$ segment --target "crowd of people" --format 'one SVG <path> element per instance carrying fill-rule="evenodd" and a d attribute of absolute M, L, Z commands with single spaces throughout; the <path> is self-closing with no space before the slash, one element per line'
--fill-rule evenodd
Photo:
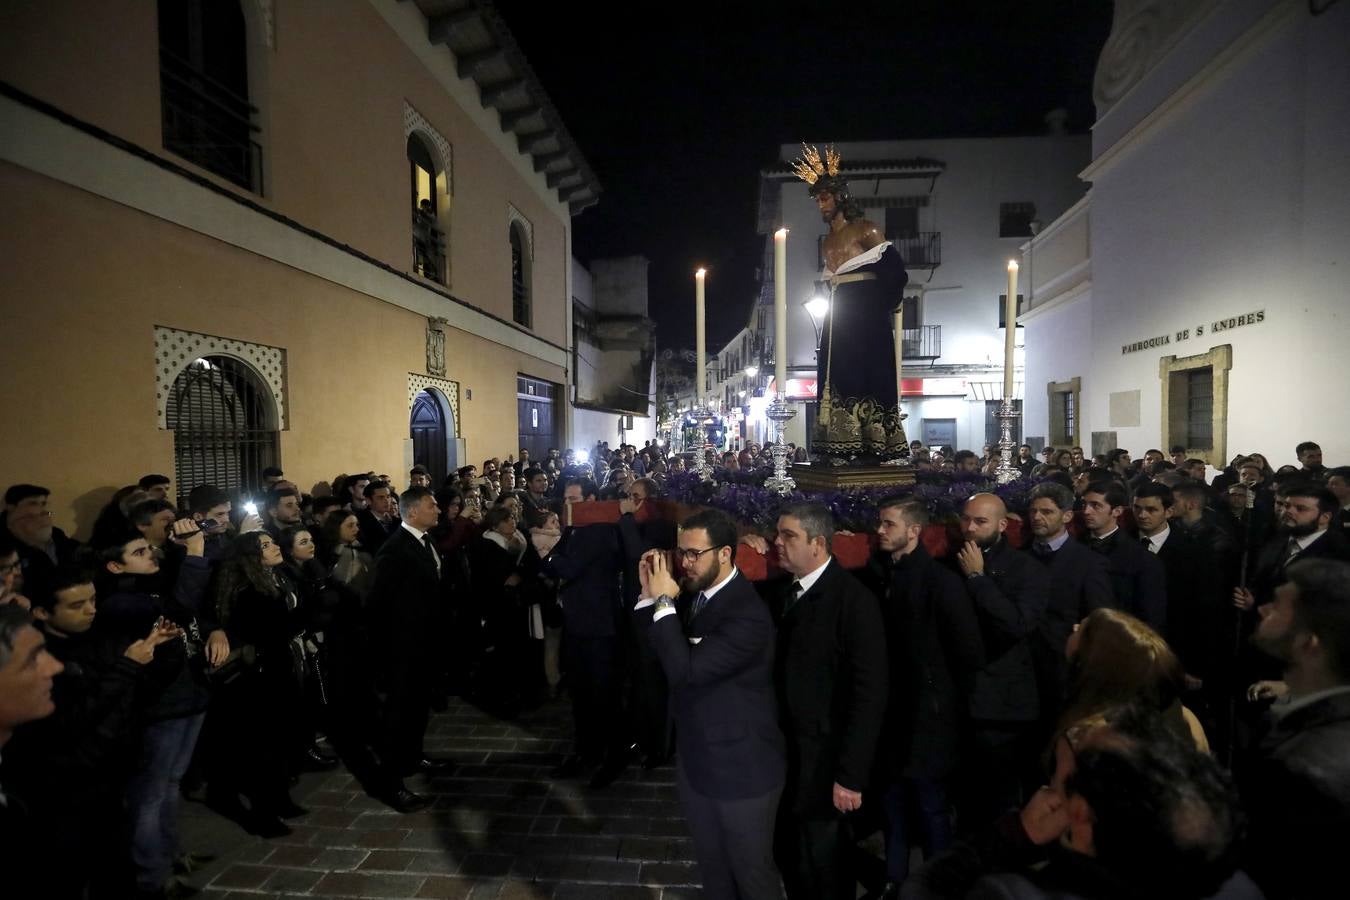
<path fill-rule="evenodd" d="M 566 692 L 572 707 L 576 746 L 552 773 L 603 790 L 629 766 L 674 766 L 707 897 L 853 898 L 858 840 L 879 829 L 885 836 L 884 896 L 1317 897 L 1335 880 L 1334 842 L 1350 830 L 1350 468 L 1324 469 L 1316 444 L 1298 445 L 1299 466 L 1273 471 L 1261 454 L 1241 455 L 1210 481 L 1204 461 L 1151 450 L 1137 463 L 1123 450 L 1090 459 L 1078 448 L 1020 453 L 1017 464 L 1035 483 L 1026 509 L 1010 511 L 997 495 L 979 492 L 965 502 L 951 554 L 933 557 L 929 508 L 907 494 L 882 500 L 868 567 L 848 572 L 831 555 L 836 522 L 821 503 L 790 503 L 764 535 L 709 509 L 677 524 L 641 511 L 690 460 L 651 443 L 484 460 L 434 484 L 422 465 L 398 480 L 377 472 L 343 473 L 304 492 L 274 467 L 243 491 L 149 475 L 115 493 L 83 546 L 53 526 L 46 487 L 17 483 L 5 491 L 0 553 L 0 847 L 26 864 L 5 867 L 9 884 L 32 876 L 44 897 L 182 897 L 210 849 L 181 846 L 179 800 L 195 796 L 260 837 L 281 837 L 305 810 L 290 795 L 301 773 L 345 764 L 372 796 L 405 813 L 430 805 L 405 779 L 455 770 L 422 749 L 429 716 L 457 694 L 504 718 Z M 911 459 L 922 471 L 993 472 L 999 455 L 915 445 Z M 754 583 L 737 573 L 736 556 L 771 549 L 785 577 Z M 720 472 L 772 467 L 770 448 L 751 445 L 716 459 Z M 578 504 L 617 499 L 615 520 L 574 526 Z"/>

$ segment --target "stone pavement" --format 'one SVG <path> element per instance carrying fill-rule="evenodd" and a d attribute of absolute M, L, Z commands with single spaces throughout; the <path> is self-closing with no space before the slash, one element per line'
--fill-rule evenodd
<path fill-rule="evenodd" d="M 426 740 L 426 752 L 460 763 L 453 778 L 410 779 L 409 786 L 436 799 L 432 809 L 404 816 L 367 797 L 344 771 L 307 776 L 292 796 L 310 812 L 291 823 L 294 835 L 273 841 L 252 837 L 197 803 L 184 803 L 184 835 L 189 849 L 221 853 L 221 858 L 189 879 L 208 900 L 257 900 L 261 897 L 496 898 L 634 898 L 672 900 L 699 896 L 697 867 L 669 767 L 646 773 L 635 763 L 610 788 L 592 791 L 579 780 L 554 782 L 548 773 L 570 747 L 570 708 L 565 701 L 554 701 L 509 723 L 498 720 L 455 698 L 447 712 L 434 716 Z"/>

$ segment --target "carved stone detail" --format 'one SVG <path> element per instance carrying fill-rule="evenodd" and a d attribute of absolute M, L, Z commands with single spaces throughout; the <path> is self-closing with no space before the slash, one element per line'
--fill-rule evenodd
<path fill-rule="evenodd" d="M 1116 0 L 1111 32 L 1102 50 L 1094 76 L 1093 96 L 1098 120 L 1154 67 L 1157 63 L 1215 4 L 1216 0 Z"/>

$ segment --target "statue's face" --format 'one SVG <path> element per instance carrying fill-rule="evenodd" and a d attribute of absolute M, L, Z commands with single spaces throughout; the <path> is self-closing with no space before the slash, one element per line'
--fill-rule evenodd
<path fill-rule="evenodd" d="M 831 222 L 838 213 L 838 209 L 836 197 L 833 193 L 826 191 L 822 191 L 817 194 L 815 198 L 823 221 L 827 223 Z"/>

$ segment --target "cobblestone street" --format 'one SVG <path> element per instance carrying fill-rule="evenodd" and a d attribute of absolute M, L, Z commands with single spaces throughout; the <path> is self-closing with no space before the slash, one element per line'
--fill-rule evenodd
<path fill-rule="evenodd" d="M 592 791 L 581 781 L 554 782 L 548 773 L 569 748 L 570 711 L 566 701 L 554 701 L 507 724 L 457 699 L 447 712 L 434 716 L 426 740 L 427 753 L 450 758 L 460 765 L 453 778 L 410 779 L 409 786 L 436 799 L 432 809 L 403 816 L 365 795 L 345 771 L 307 776 L 292 794 L 310 813 L 291 822 L 295 834 L 276 840 L 253 838 L 196 802 L 183 804 L 187 849 L 220 852 L 221 857 L 188 880 L 212 900 L 291 896 L 409 898 L 685 898 L 699 895 L 692 847 L 678 803 L 670 766 L 647 774 L 635 763 L 611 787 Z"/>

